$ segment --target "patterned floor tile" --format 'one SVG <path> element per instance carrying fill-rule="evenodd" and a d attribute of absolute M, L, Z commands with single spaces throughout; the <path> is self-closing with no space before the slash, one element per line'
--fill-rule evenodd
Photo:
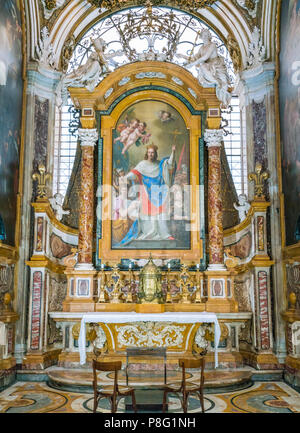
<path fill-rule="evenodd" d="M 256 382 L 249 388 L 240 391 L 217 394 L 205 394 L 205 412 L 210 413 L 300 413 L 300 394 L 283 382 Z M 92 412 L 93 400 L 93 395 L 62 391 L 51 388 L 44 382 L 18 382 L 0 393 L 0 413 L 88 413 Z M 174 413 L 181 413 L 182 411 L 179 399 L 176 395 L 170 395 L 169 400 L 169 412 Z M 192 395 L 189 399 L 188 413 L 194 413 L 200 412 L 199 398 Z M 98 411 L 106 413 L 110 412 L 110 407 L 108 399 L 102 399 L 99 403 Z M 119 403 L 118 412 L 125 413 L 125 402 L 123 398 Z"/>

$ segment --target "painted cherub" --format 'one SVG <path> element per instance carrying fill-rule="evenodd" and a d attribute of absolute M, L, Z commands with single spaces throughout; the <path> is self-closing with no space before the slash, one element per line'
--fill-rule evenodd
<path fill-rule="evenodd" d="M 140 139 L 141 139 L 143 144 L 145 144 L 149 141 L 149 137 L 152 135 L 150 133 L 146 134 L 146 129 L 147 125 L 146 122 L 139 122 L 138 126 L 129 134 L 127 139 L 124 143 L 123 142 L 124 146 L 122 150 L 122 154 L 123 154 L 134 144 Z"/>
<path fill-rule="evenodd" d="M 115 144 L 118 140 L 119 141 L 125 146 L 127 140 L 129 136 L 138 126 L 140 122 L 138 119 L 134 119 L 130 121 L 130 123 L 121 130 L 119 137 L 115 138 L 114 142 Z"/>

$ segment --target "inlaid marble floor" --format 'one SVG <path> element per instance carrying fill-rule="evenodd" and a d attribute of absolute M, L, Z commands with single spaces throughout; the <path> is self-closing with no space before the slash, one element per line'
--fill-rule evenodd
<path fill-rule="evenodd" d="M 219 394 L 205 394 L 205 411 L 209 413 L 300 413 L 300 394 L 283 382 L 255 382 L 253 385 L 246 389 L 238 391 Z M 84 394 L 57 390 L 50 387 L 44 382 L 16 382 L 15 384 L 0 393 L 0 413 L 85 413 L 92 412 L 93 394 Z M 178 399 L 175 395 L 169 397 L 169 412 L 178 413 L 183 412 Z M 199 401 L 196 397 L 191 396 L 189 400 L 188 412 L 193 413 L 200 412 Z M 110 411 L 108 401 L 101 399 L 98 410 L 106 413 Z M 125 404 L 124 399 L 119 402 L 118 413 L 125 413 Z"/>

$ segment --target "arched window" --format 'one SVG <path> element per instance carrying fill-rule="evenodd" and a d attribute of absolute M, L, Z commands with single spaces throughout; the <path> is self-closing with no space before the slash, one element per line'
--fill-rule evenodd
<path fill-rule="evenodd" d="M 110 62 L 110 70 L 112 71 L 124 64 L 146 60 L 156 60 L 172 62 L 184 67 L 186 61 L 177 54 L 189 56 L 198 50 L 201 45 L 200 31 L 204 29 L 209 29 L 212 35 L 212 40 L 217 43 L 219 54 L 224 58 L 230 78 L 233 84 L 236 78 L 232 61 L 224 43 L 214 31 L 196 17 L 184 12 L 172 8 L 162 7 L 135 7 L 114 13 L 102 19 L 86 32 L 75 48 L 68 67 L 68 73 L 85 64 L 94 47 L 91 40 L 100 37 L 107 43 L 107 53 L 121 53 Z M 72 120 L 72 106 L 69 99 L 69 105 L 64 107 L 56 116 L 56 135 L 54 163 L 54 191 L 65 194 L 74 161 L 76 146 L 76 137 L 69 132 L 69 124 Z M 229 123 L 225 127 L 225 149 L 237 193 L 246 192 L 245 173 L 245 153 L 242 148 L 241 139 L 241 123 L 238 96 L 232 97 L 231 110 L 226 110 L 222 116 Z M 197 78 L 197 69 L 193 67 L 188 69 Z"/>

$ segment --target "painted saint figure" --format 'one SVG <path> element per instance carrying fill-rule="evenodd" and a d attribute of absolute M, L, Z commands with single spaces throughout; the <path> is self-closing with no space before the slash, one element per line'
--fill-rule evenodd
<path fill-rule="evenodd" d="M 169 188 L 173 185 L 176 169 L 175 154 L 176 146 L 173 144 L 171 155 L 162 159 L 160 162 L 158 159 L 158 148 L 153 144 L 148 145 L 144 160 L 138 163 L 127 175 L 123 177 L 122 182 L 133 181 L 140 186 L 139 191 L 139 212 L 138 216 L 132 225 L 129 231 L 123 239 L 117 246 L 124 246 L 134 240 L 149 240 L 153 241 L 160 240 L 175 240 L 170 231 L 168 221 L 170 218 L 169 213 Z"/>

